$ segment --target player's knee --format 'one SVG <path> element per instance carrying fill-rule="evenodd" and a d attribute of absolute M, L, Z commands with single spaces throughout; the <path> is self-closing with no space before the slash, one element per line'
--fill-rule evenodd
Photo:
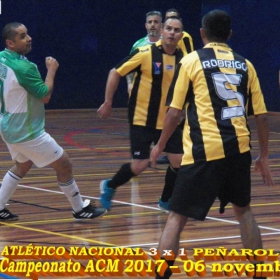
<path fill-rule="evenodd" d="M 149 162 L 150 161 L 143 160 L 145 161 L 136 162 L 138 163 L 134 162 L 131 165 L 131 169 L 132 173 L 136 175 L 136 176 L 140 174 L 145 170 L 147 169 Z"/>
<path fill-rule="evenodd" d="M 237 220 L 241 221 L 239 220 L 241 219 L 245 216 L 243 215 L 247 215 L 251 213 L 251 210 L 250 205 L 247 205 L 243 207 L 238 207 L 240 206 L 233 205 L 234 212 L 236 216 Z"/>
<path fill-rule="evenodd" d="M 63 169 L 68 170 L 69 170 L 70 173 L 72 171 L 72 167 L 73 165 L 70 159 L 69 158 L 65 158 L 62 162 L 61 165 Z"/>
<path fill-rule="evenodd" d="M 33 162 L 29 160 L 29 161 L 22 163 L 16 162 L 14 166 L 11 169 L 12 172 L 18 176 L 22 178 L 23 178 L 30 169 L 32 167 L 33 163 Z"/>
<path fill-rule="evenodd" d="M 66 153 L 64 152 L 62 156 L 55 162 L 51 165 L 57 172 L 70 173 L 72 172 L 72 163 L 70 159 Z"/>

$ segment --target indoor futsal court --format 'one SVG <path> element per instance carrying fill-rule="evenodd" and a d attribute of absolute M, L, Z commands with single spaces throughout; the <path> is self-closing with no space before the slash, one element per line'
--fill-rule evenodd
<path fill-rule="evenodd" d="M 166 213 L 158 209 L 157 203 L 163 187 L 166 164 L 157 165 L 157 169 L 148 168 L 145 172 L 125 185 L 118 188 L 111 209 L 103 217 L 88 221 L 78 222 L 73 219 L 69 203 L 57 185 L 54 170 L 50 168 L 32 168 L 12 197 L 7 208 L 13 213 L 19 215 L 19 220 L 12 222 L 0 222 L 1 235 L 0 240 L 0 249 L 14 245 L 27 246 L 31 244 L 44 246 L 83 247 L 118 247 L 141 248 L 147 254 L 152 248 L 156 248 L 167 217 Z M 72 160 L 74 175 L 83 197 L 91 199 L 96 205 L 100 206 L 99 195 L 99 184 L 101 180 L 111 178 L 123 163 L 130 160 L 127 115 L 126 109 L 114 109 L 111 117 L 102 121 L 98 116 L 95 109 L 90 110 L 61 110 L 47 111 L 46 120 L 46 129 L 66 151 Z M 252 173 L 252 198 L 251 205 L 262 234 L 265 249 L 274 249 L 275 253 L 280 253 L 280 170 L 280 113 L 269 113 L 270 135 L 269 147 L 270 165 L 274 177 L 275 187 L 269 188 L 263 185 L 261 177 L 258 173 Z M 180 249 L 185 249 L 190 260 L 194 260 L 193 255 L 193 248 L 218 248 L 222 246 L 229 250 L 233 249 L 240 250 L 242 245 L 237 224 L 230 205 L 226 207 L 225 214 L 219 214 L 219 202 L 216 201 L 204 222 L 189 220 L 183 232 L 181 238 Z M 1 141 L 1 150 L 0 181 L 13 164 L 5 144 Z M 252 135 L 252 153 L 253 159 L 257 156 L 258 148 L 254 118 L 249 118 Z M 79 278 L 155 278 L 147 274 L 143 275 L 130 276 L 124 273 L 120 276 L 107 276 L 93 277 L 88 274 Z M 173 273 L 172 279 L 182 279 L 189 278 L 183 268 L 183 261 L 179 258 L 175 263 L 182 272 Z M 203 278 L 215 278 L 211 272 L 211 261 L 205 261 L 207 274 Z M 231 278 L 248 278 L 244 274 L 240 277 L 232 276 Z M 43 275 L 39 278 L 54 278 Z M 196 274 L 191 278 L 201 278 Z M 9 278 L 2 274 L 0 278 Z M 218 278 L 230 278 L 224 275 Z"/>

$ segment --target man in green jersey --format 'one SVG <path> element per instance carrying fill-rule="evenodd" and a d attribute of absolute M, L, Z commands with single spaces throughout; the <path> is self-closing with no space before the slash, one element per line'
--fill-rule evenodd
<path fill-rule="evenodd" d="M 136 48 L 152 44 L 153 44 L 159 40 L 161 36 L 161 32 L 160 32 L 162 25 L 162 16 L 161 12 L 157 11 L 151 11 L 146 14 L 146 20 L 145 27 L 147 31 L 147 35 L 144 37 L 138 40 L 134 43 L 130 52 L 131 54 Z M 128 88 L 128 93 L 130 94 L 132 87 L 134 73 L 131 73 L 126 76 Z"/>
<path fill-rule="evenodd" d="M 6 144 L 13 159 L 16 163 L 4 176 L 0 190 L 0 221 L 6 221 L 17 220 L 18 216 L 12 213 L 4 207 L 13 194 L 22 178 L 25 176 L 33 164 L 40 168 L 48 165 L 56 171 L 58 185 L 71 203 L 73 216 L 75 220 L 90 219 L 106 214 L 106 209 L 93 207 L 88 200 L 83 201 L 80 194 L 79 189 L 73 177 L 72 170 L 72 164 L 67 154 L 45 130 L 45 113 L 44 104 L 49 102 L 52 95 L 54 84 L 54 79 L 59 65 L 55 58 L 49 57 L 46 58 L 47 75 L 44 82 L 42 79 L 36 65 L 28 60 L 25 55 L 31 51 L 32 44 L 32 40 L 28 33 L 27 29 L 23 24 L 16 22 L 5 25 L 2 34 L 6 47 L 0 54 L 0 133 L 3 140 Z"/>

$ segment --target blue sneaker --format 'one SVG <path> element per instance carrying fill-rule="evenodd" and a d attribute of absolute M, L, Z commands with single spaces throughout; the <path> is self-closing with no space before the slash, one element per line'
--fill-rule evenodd
<path fill-rule="evenodd" d="M 100 199 L 102 206 L 108 210 L 110 210 L 111 206 L 111 201 L 115 193 L 115 189 L 109 188 L 107 185 L 107 184 L 109 180 L 108 179 L 106 180 L 102 180 L 100 183 L 100 190 L 101 196 L 100 194 Z"/>
<path fill-rule="evenodd" d="M 167 213 L 169 213 L 169 205 L 170 205 L 169 201 L 167 202 L 162 202 L 161 198 L 159 198 L 158 204 L 158 208 L 166 212 Z"/>

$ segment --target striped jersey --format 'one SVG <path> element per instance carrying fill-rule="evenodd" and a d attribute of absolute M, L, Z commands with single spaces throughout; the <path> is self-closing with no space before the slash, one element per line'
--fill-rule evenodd
<path fill-rule="evenodd" d="M 39 100 L 48 93 L 48 87 L 45 85 L 35 64 L 27 60 L 25 56 L 20 55 L 15 52 L 6 49 L 0 53 L 0 98 L 1 122 L 0 127 L 3 140 L 8 143 L 16 143 L 29 141 L 38 137 L 44 132 L 45 120 L 45 114 L 44 103 Z"/>
<path fill-rule="evenodd" d="M 192 37 L 191 36 L 190 34 L 184 31 L 183 30 L 183 35 L 181 39 L 178 43 L 179 48 L 183 50 L 184 55 L 188 54 L 194 50 Z"/>
<path fill-rule="evenodd" d="M 193 44 L 193 40 L 190 34 L 184 31 L 183 30 L 183 35 L 181 39 L 178 43 L 178 47 L 182 50 L 184 55 L 185 55 L 193 51 L 194 49 Z M 130 52 L 131 54 L 136 48 L 144 46 L 151 44 L 155 44 L 154 43 L 149 40 L 148 35 L 140 39 L 134 43 Z"/>
<path fill-rule="evenodd" d="M 168 100 L 170 107 L 181 109 L 186 105 L 186 120 L 183 134 L 184 154 L 182 161 L 182 165 L 190 164 L 199 160 L 203 160 L 210 161 L 245 152 L 250 150 L 250 132 L 247 123 L 247 115 L 253 114 L 255 115 L 262 114 L 267 112 L 259 82 L 256 72 L 252 64 L 246 59 L 232 51 L 226 44 L 216 43 L 209 43 L 202 49 L 193 52 L 183 58 L 179 64 L 169 91 Z"/>
<path fill-rule="evenodd" d="M 135 125 L 146 126 L 158 129 L 162 129 L 165 116 L 167 111 L 166 100 L 169 87 L 175 72 L 175 68 L 183 56 L 182 51 L 178 48 L 174 54 L 175 55 L 168 55 L 163 51 L 161 40 L 152 45 L 138 48 L 123 60 L 115 66 L 116 70 L 121 76 L 125 76 L 131 72 L 135 72 L 135 76 L 132 89 L 129 98 L 128 108 L 129 118 L 129 123 Z"/>

